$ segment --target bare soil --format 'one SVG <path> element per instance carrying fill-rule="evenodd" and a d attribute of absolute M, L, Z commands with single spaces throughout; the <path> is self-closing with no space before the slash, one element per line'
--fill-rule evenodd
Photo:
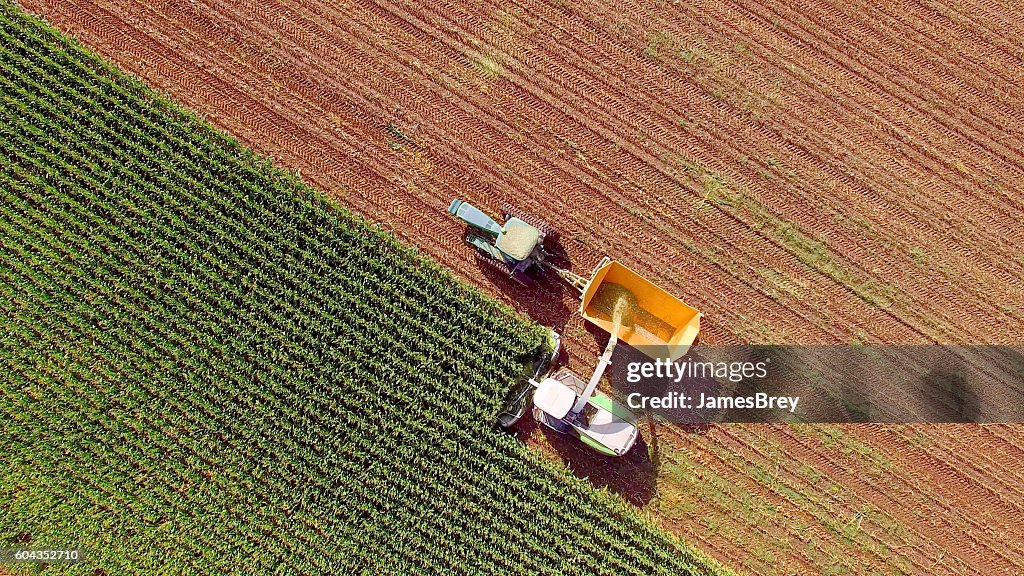
<path fill-rule="evenodd" d="M 586 274 L 603 255 L 613 256 L 705 313 L 703 342 L 878 343 L 1021 343 L 1024 311 L 1024 21 L 1010 3 L 996 0 L 871 2 L 867 0 L 648 2 L 503 0 L 419 4 L 389 0 L 326 1 L 100 0 L 23 0 L 21 4 L 334 197 L 342 204 L 387 227 L 477 285 L 564 334 L 572 368 L 590 370 L 604 338 L 576 317 L 576 295 L 556 285 L 528 292 L 478 265 L 445 207 L 455 197 L 493 211 L 505 203 L 545 218 L 556 230 L 576 272 Z M 601 466 L 599 481 L 649 512 L 652 518 L 735 567 L 758 574 L 979 574 L 1024 574 L 1021 426 L 714 427 L 700 430 L 663 426 L 646 430 L 647 456 L 628 465 L 631 477 Z M 534 430 L 525 435 L 587 477 L 579 454 Z"/>

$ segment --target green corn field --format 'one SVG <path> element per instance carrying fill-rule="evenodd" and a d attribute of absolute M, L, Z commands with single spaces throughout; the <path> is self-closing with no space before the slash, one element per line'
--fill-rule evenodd
<path fill-rule="evenodd" d="M 543 339 L 543 331 L 459 281 L 391 236 L 324 200 L 320 195 L 8 3 L 0 4 L 0 333 L 0 547 L 72 547 L 84 549 L 86 562 L 43 570 L 87 574 L 709 574 L 721 569 L 646 523 L 626 504 L 536 457 L 516 440 L 491 428 L 504 392 Z M 3 569 L 33 573 L 39 566 L 16 565 Z"/>

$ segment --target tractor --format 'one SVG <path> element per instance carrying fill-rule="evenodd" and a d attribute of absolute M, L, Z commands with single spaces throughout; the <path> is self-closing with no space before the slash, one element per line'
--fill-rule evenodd
<path fill-rule="evenodd" d="M 557 238 L 557 234 L 543 221 L 509 207 L 503 208 L 504 224 L 500 224 L 479 209 L 464 201 L 455 199 L 449 204 L 448 212 L 467 223 L 472 230 L 465 241 L 477 249 L 476 254 L 484 264 L 503 273 L 516 282 L 527 287 L 534 287 L 538 283 L 529 273 L 543 272 L 552 255 L 548 248 Z"/>

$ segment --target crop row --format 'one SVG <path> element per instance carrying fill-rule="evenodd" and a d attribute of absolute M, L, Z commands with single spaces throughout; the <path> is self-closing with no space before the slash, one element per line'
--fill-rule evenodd
<path fill-rule="evenodd" d="M 0 538 L 30 537 L 35 544 L 81 546 L 89 552 L 87 571 L 100 566 L 109 573 L 617 573 L 706 573 L 716 571 L 707 561 L 646 525 L 618 501 L 543 463 L 490 426 L 503 392 L 541 341 L 541 332 L 364 221 L 338 208 L 185 112 L 176 109 L 12 5 L 2 4 L 0 12 L 0 239 L 4 257 L 0 267 L 0 360 L 5 376 L 0 405 L 9 465 L 0 474 L 12 497 L 0 525 Z"/>

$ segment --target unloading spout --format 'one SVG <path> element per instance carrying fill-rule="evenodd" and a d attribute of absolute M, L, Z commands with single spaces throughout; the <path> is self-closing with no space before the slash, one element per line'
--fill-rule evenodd
<path fill-rule="evenodd" d="M 595 370 L 582 394 L 578 398 L 576 403 L 572 409 L 572 413 L 577 413 L 583 410 L 596 389 L 603 375 L 611 361 L 611 359 L 618 341 L 618 335 L 613 331 Z"/>

